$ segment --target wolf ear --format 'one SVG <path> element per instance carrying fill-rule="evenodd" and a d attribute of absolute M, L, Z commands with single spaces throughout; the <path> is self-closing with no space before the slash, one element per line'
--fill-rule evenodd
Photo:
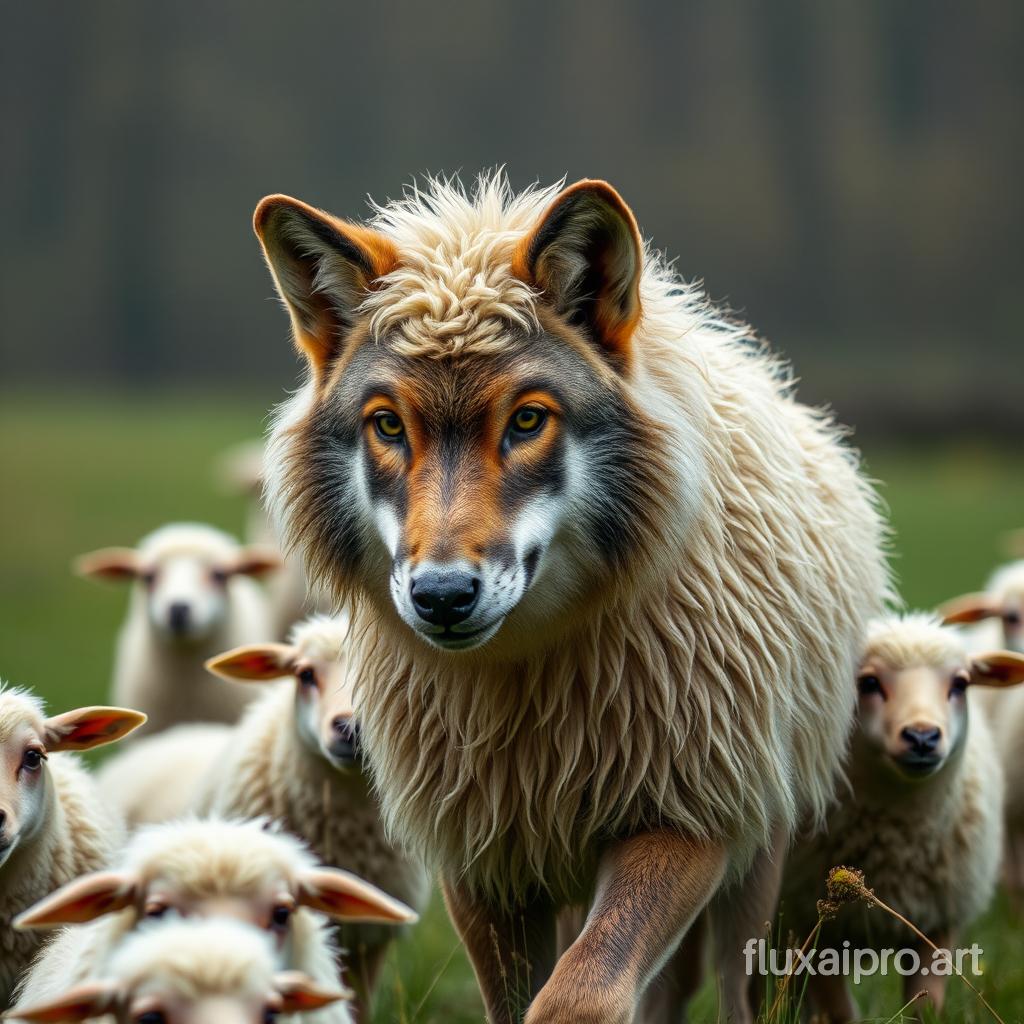
<path fill-rule="evenodd" d="M 390 240 L 375 231 L 340 220 L 295 199 L 281 195 L 264 197 L 255 210 L 254 226 L 279 293 L 289 311 L 296 343 L 309 359 L 315 372 L 319 374 L 337 357 L 354 322 L 356 310 L 376 281 L 396 267 L 399 255 Z"/>
<path fill-rule="evenodd" d="M 634 216 L 615 189 L 603 181 L 582 180 L 562 191 L 546 210 L 537 226 L 520 242 L 513 261 L 513 273 L 540 290 L 560 315 L 584 329 L 621 371 L 627 368 L 630 361 L 631 337 L 641 315 L 639 287 L 643 263 L 642 243 Z"/>

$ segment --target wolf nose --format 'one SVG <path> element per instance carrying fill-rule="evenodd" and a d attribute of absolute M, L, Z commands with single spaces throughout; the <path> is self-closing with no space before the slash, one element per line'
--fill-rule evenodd
<path fill-rule="evenodd" d="M 906 727 L 901 731 L 901 736 L 913 753 L 919 755 L 926 755 L 934 753 L 939 743 L 941 736 L 941 730 L 936 727 Z"/>
<path fill-rule="evenodd" d="M 429 623 L 447 627 L 462 622 L 470 616 L 478 601 L 481 581 L 475 576 L 464 571 L 440 569 L 428 569 L 412 579 L 410 591 L 412 601 L 420 617 Z"/>

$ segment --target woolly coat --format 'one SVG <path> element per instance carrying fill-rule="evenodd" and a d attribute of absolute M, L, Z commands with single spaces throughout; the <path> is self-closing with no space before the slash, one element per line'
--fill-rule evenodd
<path fill-rule="evenodd" d="M 314 498 L 294 486 L 300 460 L 311 457 L 301 426 L 318 399 L 312 380 L 280 410 L 269 448 L 269 492 L 286 534 L 302 546 L 309 568 L 354 602 L 350 662 L 363 690 L 359 696 L 363 734 L 390 828 L 448 875 L 499 902 L 543 888 L 557 900 L 575 902 L 586 892 L 600 848 L 611 838 L 661 825 L 728 843 L 735 874 L 778 826 L 793 827 L 803 814 L 823 815 L 843 758 L 852 710 L 849 682 L 866 620 L 880 611 L 889 586 L 881 547 L 884 529 L 874 495 L 831 418 L 796 402 L 788 369 L 764 350 L 747 327 L 727 321 L 649 252 L 640 283 L 641 318 L 631 340 L 632 369 L 621 381 L 623 412 L 649 441 L 644 476 L 634 480 L 628 529 L 635 543 L 628 563 L 598 592 L 580 596 L 549 642 L 525 644 L 521 655 L 431 650 L 405 626 L 388 600 L 332 575 L 327 543 L 305 528 L 301 509 Z M 501 350 L 504 323 L 537 328 L 540 300 L 513 272 L 517 245 L 536 226 L 555 193 L 541 189 L 514 197 L 498 175 L 467 195 L 455 184 L 436 182 L 380 209 L 370 225 L 394 242 L 401 264 L 366 299 L 371 333 L 430 372 L 432 359 L 480 357 Z M 514 611 L 502 631 L 516 631 Z"/>
<path fill-rule="evenodd" d="M 84 924 L 60 929 L 33 965 L 18 988 L 17 1001 L 20 1005 L 35 1005 L 55 998 L 74 984 L 95 978 L 103 965 L 137 923 L 137 910 L 131 907 Z M 161 836 L 173 836 L 175 825 L 167 825 L 159 832 L 150 833 L 152 840 L 140 845 L 133 839 L 125 866 L 135 872 L 141 864 L 159 864 L 160 871 L 179 881 L 187 892 L 202 893 L 234 891 L 233 880 L 246 887 L 259 877 L 262 865 L 246 864 L 245 835 L 226 823 L 223 838 L 207 832 L 193 850 L 181 845 L 164 859 L 160 858 Z M 333 988 L 340 983 L 336 952 L 326 917 L 305 908 L 296 909 L 289 926 L 291 935 L 286 968 L 301 971 Z M 350 1024 L 351 1017 L 344 1004 L 338 1003 L 306 1016 L 293 1018 L 312 1024 Z M 311 867 L 316 861 L 296 844 L 295 867 Z M 262 829 L 262 822 L 246 823 L 243 828 Z"/>
<path fill-rule="evenodd" d="M 843 796 L 828 818 L 825 832 L 801 839 L 794 847 L 787 864 L 783 895 L 783 914 L 801 942 L 817 921 L 816 899 L 824 895 L 824 880 L 831 867 L 846 865 L 859 868 L 878 897 L 931 937 L 961 931 L 989 906 L 997 879 L 1002 840 L 1003 777 L 987 721 L 973 698 L 966 742 L 935 777 L 915 784 L 891 785 L 880 790 L 858 785 L 857 764 L 851 765 L 852 794 Z M 826 927 L 825 940 L 836 948 L 843 939 L 863 948 L 909 945 L 916 941 L 911 931 L 888 915 L 860 904 L 844 908 L 837 919 Z"/>
<path fill-rule="evenodd" d="M 0 871 L 0 1008 L 10 1006 L 17 982 L 47 938 L 42 932 L 15 932 L 11 922 L 17 915 L 53 891 L 83 874 L 102 869 L 109 861 L 124 839 L 123 826 L 115 814 L 105 807 L 86 769 L 74 754 L 56 753 L 49 756 L 46 767 L 49 776 L 48 813 L 45 825 L 33 840 L 18 848 Z"/>
<path fill-rule="evenodd" d="M 206 790 L 198 796 L 197 811 L 221 816 L 269 818 L 303 840 L 325 864 L 346 869 L 415 909 L 423 908 L 430 883 L 421 865 L 398 849 L 386 838 L 378 804 L 361 769 L 344 772 L 334 768 L 300 739 L 294 717 L 294 683 L 277 684 L 245 713 L 216 772 L 209 777 Z M 394 926 L 344 925 L 338 927 L 339 942 L 344 950 L 383 945 L 397 935 Z"/>

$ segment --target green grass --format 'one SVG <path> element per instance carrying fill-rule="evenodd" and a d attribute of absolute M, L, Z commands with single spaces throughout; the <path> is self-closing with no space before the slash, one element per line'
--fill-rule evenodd
<path fill-rule="evenodd" d="M 99 546 L 129 544 L 160 523 L 177 519 L 205 520 L 233 531 L 241 530 L 245 512 L 241 499 L 218 492 L 213 481 L 211 463 L 222 448 L 261 433 L 266 411 L 262 404 L 196 399 L 32 399 L 6 395 L 0 409 L 0 676 L 35 687 L 57 709 L 105 699 L 114 635 L 124 610 L 125 592 L 73 578 L 68 567 L 73 556 Z M 871 473 L 879 480 L 895 526 L 896 565 L 908 603 L 923 607 L 979 585 L 1001 556 L 997 540 L 1002 531 L 1024 525 L 1024 459 L 981 444 L 918 450 L 870 447 L 866 453 Z M 420 927 L 394 951 L 375 1016 L 381 1022 L 444 1021 L 455 1024 L 483 1019 L 471 973 L 438 897 Z M 1022 928 L 1000 901 L 966 938 L 986 949 L 984 990 L 1008 1023 L 1024 1019 L 1024 958 L 1020 957 Z M 897 977 L 866 982 L 856 996 L 868 1019 L 886 1022 L 901 1005 Z M 953 979 L 946 1021 L 969 1022 L 989 1019 L 967 991 Z M 714 991 L 710 983 L 691 1014 L 695 1022 L 716 1020 Z"/>

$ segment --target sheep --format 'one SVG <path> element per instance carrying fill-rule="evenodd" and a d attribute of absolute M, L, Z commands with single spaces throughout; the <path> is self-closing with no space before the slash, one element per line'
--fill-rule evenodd
<path fill-rule="evenodd" d="M 217 463 L 217 478 L 221 486 L 232 493 L 244 495 L 249 501 L 245 535 L 248 542 L 280 547 L 277 532 L 262 500 L 264 451 L 261 441 L 251 441 L 233 447 L 222 454 Z M 281 570 L 268 580 L 266 589 L 274 627 L 273 638 L 285 638 L 294 623 L 312 613 L 330 613 L 331 603 L 321 588 L 311 588 L 300 559 L 293 556 L 285 556 Z"/>
<path fill-rule="evenodd" d="M 209 774 L 206 794 L 200 797 L 198 809 L 224 815 L 270 816 L 307 841 L 323 861 L 343 867 L 370 881 L 416 909 L 421 909 L 430 887 L 423 866 L 395 847 L 386 837 L 377 802 L 363 767 L 352 700 L 352 683 L 343 654 L 349 628 L 348 619 L 314 616 L 293 628 L 289 644 L 266 644 L 235 649 L 209 661 L 208 668 L 225 679 L 256 681 L 293 677 L 292 685 L 277 686 L 247 712 L 216 771 Z M 394 930 L 356 925 L 340 928 L 339 942 L 346 951 L 358 1007 L 367 1006 Z"/>
<path fill-rule="evenodd" d="M 94 979 L 108 953 L 144 920 L 164 917 L 169 912 L 192 916 L 234 916 L 266 930 L 275 940 L 283 967 L 302 971 L 321 984 L 335 985 L 338 973 L 337 958 L 323 914 L 341 920 L 402 924 L 416 919 L 412 910 L 347 872 L 321 866 L 301 840 L 272 828 L 266 820 L 191 819 L 143 827 L 130 839 L 115 868 L 93 873 L 71 882 L 24 912 L 16 921 L 17 928 L 37 930 L 77 924 L 60 931 L 28 973 L 18 994 L 20 1004 L 35 1005 L 56 998 L 68 985 Z M 325 1010 L 324 1024 L 347 1024 L 348 1014 Z"/>
<path fill-rule="evenodd" d="M 1024 689 L 986 693 L 982 704 L 989 719 L 1007 780 L 1007 797 L 1005 810 L 1006 840 L 1004 855 L 1004 881 L 1017 904 L 1024 898 Z M 983 592 L 964 595 L 946 603 L 940 608 L 946 622 L 964 627 L 968 644 L 976 650 L 999 643 L 1009 650 L 1024 653 L 1024 559 L 1002 567 L 993 574 Z"/>
<path fill-rule="evenodd" d="M 47 718 L 42 701 L 27 690 L 0 684 L 0 1009 L 8 1005 L 19 976 L 40 947 L 40 936 L 16 932 L 12 926 L 14 915 L 59 886 L 84 873 L 101 867 L 115 850 L 124 830 L 118 819 L 104 807 L 85 768 L 72 753 L 112 743 L 144 723 L 145 715 L 121 708 L 86 707 Z"/>
<path fill-rule="evenodd" d="M 148 732 L 156 732 L 183 721 L 234 722 L 251 695 L 245 687 L 210 688 L 203 666 L 205 659 L 227 647 L 264 638 L 271 626 L 266 597 L 251 577 L 260 577 L 280 566 L 277 552 L 260 545 L 241 546 L 225 532 L 203 524 L 176 523 L 163 526 L 143 539 L 137 548 L 105 548 L 79 558 L 75 566 L 81 575 L 102 579 L 135 581 L 128 614 L 120 632 L 115 659 L 113 690 L 115 702 L 137 706 L 149 716 Z"/>
<path fill-rule="evenodd" d="M 739 1023 L 751 1020 L 742 948 L 773 908 L 779 878 L 773 853 L 806 811 L 821 815 L 831 798 L 852 713 L 846 687 L 865 623 L 881 611 L 888 586 L 883 523 L 875 495 L 832 417 L 796 402 L 792 375 L 748 327 L 719 313 L 643 242 L 631 209 L 608 183 L 589 181 L 515 194 L 499 172 L 466 191 L 455 180 L 435 180 L 378 209 L 368 224 L 351 223 L 284 195 L 266 197 L 253 222 L 308 372 L 274 419 L 267 456 L 267 497 L 285 540 L 300 547 L 309 574 L 352 610 L 351 672 L 359 680 L 360 728 L 388 827 L 442 874 L 450 914 L 467 945 L 492 1022 L 629 1021 L 657 977 L 689 969 L 673 952 L 702 907 L 711 904 L 726 1010 Z M 582 933 L 556 963 L 552 919 L 562 907 L 590 903 Z M 531 964 L 515 985 L 501 967 L 522 958 Z"/>
<path fill-rule="evenodd" d="M 1024 681 L 1024 655 L 1003 651 L 969 656 L 961 637 L 933 615 L 915 614 L 888 617 L 870 624 L 857 677 L 858 711 L 847 763 L 849 786 L 828 816 L 824 830 L 804 837 L 793 849 L 785 872 L 783 904 L 800 938 L 809 933 L 817 918 L 815 899 L 830 868 L 841 864 L 860 868 L 879 897 L 910 920 L 941 947 L 952 948 L 956 938 L 988 905 L 996 882 L 1002 831 L 1003 777 L 985 716 L 972 712 L 974 686 L 1006 687 Z M 929 951 L 905 926 L 860 904 L 844 908 L 818 939 L 819 948 L 840 949 L 844 939 L 854 948 L 914 947 L 922 957 L 923 972 L 904 979 L 907 1000 L 923 988 L 937 1012 L 942 1008 L 945 977 L 929 970 Z M 842 978 L 809 977 L 809 994 L 814 1007 L 835 1024 L 843 1024 L 859 1015 Z"/>
<path fill-rule="evenodd" d="M 65 988 L 58 997 L 43 1003 L 18 1006 L 6 1019 L 33 1022 L 71 1022 L 102 1018 L 123 1024 L 153 1021 L 163 1024 L 268 1024 L 282 1014 L 306 1013 L 333 1004 L 340 1006 L 347 993 L 336 986 L 323 986 L 300 972 L 279 970 L 273 945 L 264 932 L 230 919 L 172 921 L 150 926 L 124 939 L 88 981 Z M 347 1018 L 343 1011 L 334 1014 L 339 1023 Z"/>
<path fill-rule="evenodd" d="M 220 723 L 195 723 L 176 726 L 128 745 L 113 757 L 106 759 L 96 772 L 96 783 L 103 798 L 121 814 L 129 828 L 134 830 L 142 825 L 166 822 L 185 816 L 195 808 L 208 783 L 208 777 L 217 771 L 217 761 L 223 759 L 235 727 Z"/>

